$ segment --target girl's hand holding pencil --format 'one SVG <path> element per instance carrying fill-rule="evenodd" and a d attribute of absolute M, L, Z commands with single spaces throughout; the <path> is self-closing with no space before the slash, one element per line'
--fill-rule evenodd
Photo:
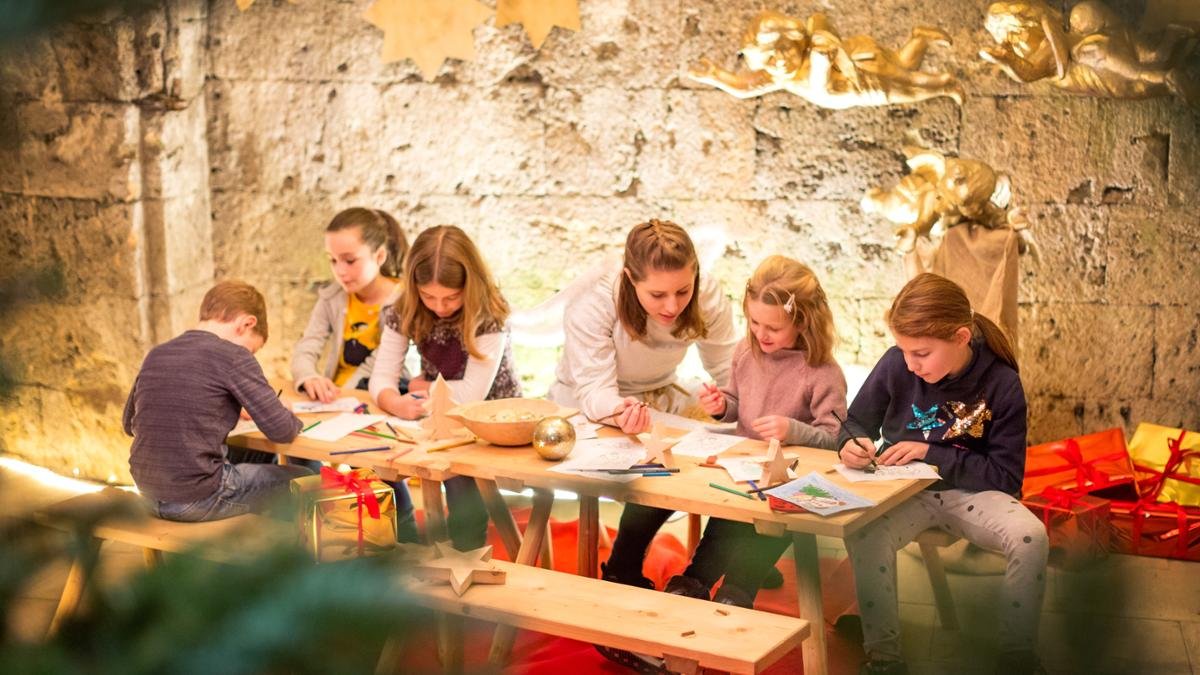
<path fill-rule="evenodd" d="M 633 397 L 626 397 L 613 413 L 595 420 L 598 423 L 610 422 L 617 426 L 626 434 L 637 434 L 650 430 L 650 420 L 649 405 Z"/>
<path fill-rule="evenodd" d="M 704 383 L 699 394 L 699 401 L 705 412 L 714 417 L 719 418 L 724 415 L 726 408 L 726 404 L 725 397 L 716 385 L 711 383 Z"/>

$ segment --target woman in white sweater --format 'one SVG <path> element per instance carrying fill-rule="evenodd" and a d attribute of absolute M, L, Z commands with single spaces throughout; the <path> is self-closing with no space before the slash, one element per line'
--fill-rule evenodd
<path fill-rule="evenodd" d="M 561 404 L 579 407 L 590 419 L 605 421 L 629 434 L 644 432 L 651 426 L 647 406 L 676 414 L 697 400 L 676 383 L 676 369 L 693 343 L 697 345 L 706 372 L 723 387 L 727 383 L 732 353 L 739 337 L 734 330 L 730 304 L 715 279 L 701 276 L 693 243 L 681 226 L 665 221 L 652 220 L 635 226 L 627 235 L 623 268 L 597 271 L 564 312 L 565 346 L 550 397 Z M 641 575 L 646 548 L 671 511 L 627 503 L 611 555 L 603 568 L 605 580 L 653 589 L 653 584 Z M 622 663 L 627 654 L 602 649 L 602 653 Z"/>

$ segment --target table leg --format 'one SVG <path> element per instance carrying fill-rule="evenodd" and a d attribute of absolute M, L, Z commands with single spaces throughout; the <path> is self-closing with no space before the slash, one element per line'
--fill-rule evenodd
<path fill-rule="evenodd" d="M 439 612 L 437 616 L 438 642 L 438 649 L 444 673 L 462 673 L 464 662 L 464 617 L 443 612 Z"/>
<path fill-rule="evenodd" d="M 688 539 L 687 543 L 688 557 L 690 559 L 698 546 L 701 535 L 701 516 L 698 514 L 688 514 Z"/>
<path fill-rule="evenodd" d="M 421 478 L 421 494 L 424 507 L 426 539 L 429 544 L 439 541 L 445 541 L 449 539 L 442 495 L 442 482 Z"/>
<path fill-rule="evenodd" d="M 829 672 L 826 645 L 820 575 L 815 535 L 806 533 L 793 533 L 793 548 L 799 604 L 799 613 L 801 618 L 809 622 L 811 631 L 809 638 L 802 643 L 803 655 L 803 665 L 806 675 L 825 675 Z"/>
<path fill-rule="evenodd" d="M 579 495 L 579 515 L 578 526 L 579 530 L 577 554 L 577 573 L 588 578 L 596 578 L 598 574 L 599 502 L 598 497 L 593 496 Z"/>
<path fill-rule="evenodd" d="M 476 483 L 479 489 L 490 517 L 495 526 L 508 555 L 508 560 L 515 560 L 522 542 L 521 536 L 511 512 L 505 502 L 495 481 L 479 478 L 475 478 Z"/>
<path fill-rule="evenodd" d="M 535 563 L 545 537 L 554 496 L 552 490 L 535 489 L 532 510 L 516 560 L 516 564 L 531 565 Z M 488 660 L 494 667 L 501 667 L 507 663 L 516 635 L 516 627 L 504 625 L 498 625 L 495 631 Z"/>
<path fill-rule="evenodd" d="M 550 570 L 554 570 L 553 553 L 553 532 L 552 527 L 548 521 L 545 535 L 542 540 L 542 546 L 539 558 L 540 566 L 545 569 Z"/>

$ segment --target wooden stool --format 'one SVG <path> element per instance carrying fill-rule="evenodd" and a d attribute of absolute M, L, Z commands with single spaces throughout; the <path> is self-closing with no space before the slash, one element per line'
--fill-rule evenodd
<path fill-rule="evenodd" d="M 956 631 L 959 627 L 956 612 L 938 548 L 945 548 L 958 542 L 959 538 L 937 528 L 930 528 L 918 534 L 915 540 L 919 545 L 931 585 L 940 622 L 943 628 Z"/>

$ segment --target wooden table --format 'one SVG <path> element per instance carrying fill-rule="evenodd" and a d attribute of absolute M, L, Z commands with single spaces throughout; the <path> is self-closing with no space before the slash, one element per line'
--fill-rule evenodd
<path fill-rule="evenodd" d="M 804 643 L 804 661 L 814 674 L 828 673 L 820 582 L 815 535 L 845 538 L 931 484 L 930 480 L 907 480 L 850 484 L 837 473 L 825 473 L 836 459 L 830 451 L 799 447 L 784 448 L 786 456 L 796 459 L 795 472 L 800 476 L 816 471 L 834 483 L 878 503 L 874 508 L 846 512 L 832 516 L 772 512 L 764 501 L 750 500 L 712 488 L 708 482 L 734 485 L 725 471 L 698 466 L 699 459 L 676 456 L 680 472 L 669 477 L 643 477 L 625 484 L 547 471 L 555 465 L 539 457 L 531 446 L 508 448 L 479 443 L 431 453 L 414 450 L 392 459 L 384 452 L 331 456 L 330 450 L 377 445 L 384 440 L 352 436 L 333 444 L 300 438 L 289 444 L 273 444 L 258 433 L 233 439 L 232 444 L 275 453 L 374 468 L 385 481 L 414 475 L 432 484 L 422 491 L 428 529 L 444 539 L 444 525 L 440 482 L 457 475 L 475 477 L 510 558 L 519 564 L 534 564 L 548 539 L 545 535 L 556 488 L 579 494 L 579 574 L 595 578 L 597 571 L 599 497 L 749 523 L 761 534 L 792 537 L 801 617 L 817 627 Z M 500 487 L 514 491 L 533 488 L 533 509 L 523 538 L 499 492 Z M 726 451 L 722 456 L 764 455 L 765 442 L 748 440 Z M 503 642 L 512 638 L 499 629 L 493 656 L 501 657 L 506 654 Z M 616 430 L 605 428 L 601 435 L 620 435 Z"/>

